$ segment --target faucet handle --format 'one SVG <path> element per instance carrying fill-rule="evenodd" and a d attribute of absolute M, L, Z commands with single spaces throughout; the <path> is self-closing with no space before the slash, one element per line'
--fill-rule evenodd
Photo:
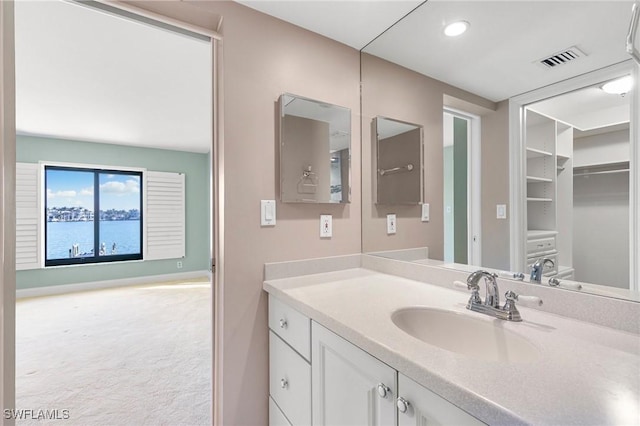
<path fill-rule="evenodd" d="M 543 304 L 543 300 L 541 298 L 534 296 L 519 295 L 512 291 L 507 291 L 505 294 L 506 303 L 505 304 L 505 310 L 516 301 L 517 301 L 525 305 L 533 305 L 540 306 Z"/>
<path fill-rule="evenodd" d="M 481 299 L 479 295 L 479 287 L 476 283 L 468 284 L 468 283 L 457 280 L 453 282 L 454 287 L 467 290 L 472 290 L 471 297 L 469 301 L 470 304 L 480 304 L 482 303 Z"/>
<path fill-rule="evenodd" d="M 578 283 L 572 283 L 564 281 L 562 281 L 555 277 L 551 277 L 548 282 L 550 286 L 555 287 L 560 287 L 575 290 L 580 290 L 582 289 L 582 285 Z"/>
<path fill-rule="evenodd" d="M 478 291 L 479 287 L 477 284 L 475 286 L 471 286 L 464 282 L 457 280 L 453 282 L 454 287 L 461 289 L 469 290 L 473 289 Z"/>

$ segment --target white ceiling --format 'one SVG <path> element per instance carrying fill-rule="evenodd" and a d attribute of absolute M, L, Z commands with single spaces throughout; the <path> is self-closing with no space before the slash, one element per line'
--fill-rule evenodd
<path fill-rule="evenodd" d="M 207 153 L 211 146 L 211 60 L 209 43 L 65 2 L 51 1 L 18 1 L 15 6 L 16 32 L 16 107 L 18 133 L 70 139 Z"/>
<path fill-rule="evenodd" d="M 375 55 L 494 101 L 499 101 L 559 81 L 629 59 L 625 49 L 625 39 L 631 16 L 632 1 L 439 1 L 431 0 L 421 6 L 367 47 L 365 52 Z M 552 70 L 540 65 L 538 60 L 575 45 L 588 55 Z M 444 24 L 463 19 L 470 23 L 469 31 L 458 37 L 446 37 L 443 33 Z"/>
<path fill-rule="evenodd" d="M 546 0 L 484 1 L 431 0 L 427 2 L 364 1 L 360 2 L 316 1 L 263 1 L 239 1 L 261 11 L 357 48 L 365 47 L 363 51 L 495 101 L 500 101 L 560 81 L 630 59 L 625 50 L 625 42 L 633 0 L 576 1 Z M 589 88 L 536 104 L 535 109 L 585 131 L 630 120 L 628 98 L 606 94 L 597 88 Z M 550 69 L 540 64 L 539 60 L 575 46 L 587 55 L 565 65 Z M 443 35 L 444 24 L 463 19 L 470 23 L 470 29 L 460 37 L 450 38 Z M 415 10 L 384 32 L 385 25 L 396 21 L 418 5 Z"/>
<path fill-rule="evenodd" d="M 630 96 L 624 96 L 605 93 L 598 85 L 565 94 L 530 105 L 529 108 L 544 115 L 560 120 L 583 132 L 629 122 L 630 118 Z"/>
<path fill-rule="evenodd" d="M 416 125 L 399 121 L 382 117 L 377 117 L 376 126 L 377 136 L 379 140 L 388 138 L 417 129 L 419 127 Z"/>
<path fill-rule="evenodd" d="M 289 94 L 285 94 L 282 99 L 283 105 L 283 114 L 294 116 L 325 122 L 329 124 L 330 148 L 331 152 L 350 148 L 351 136 L 351 112 L 349 108 L 342 107 L 304 98 Z"/>
<path fill-rule="evenodd" d="M 236 0 L 237 2 L 267 14 L 335 40 L 359 50 L 408 13 L 423 2 L 423 0 L 361 0 L 357 1 L 319 0 Z"/>

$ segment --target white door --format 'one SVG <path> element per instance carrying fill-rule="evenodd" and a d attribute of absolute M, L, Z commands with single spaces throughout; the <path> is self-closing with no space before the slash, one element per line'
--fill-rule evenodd
<path fill-rule="evenodd" d="M 451 403 L 405 376 L 399 373 L 398 378 L 399 399 L 398 404 L 398 426 L 448 425 L 483 425 L 483 423 Z"/>
<path fill-rule="evenodd" d="M 314 426 L 329 425 L 333 426 L 344 425 L 395 425 L 396 372 L 392 368 L 313 321 L 312 328 L 312 408 Z"/>

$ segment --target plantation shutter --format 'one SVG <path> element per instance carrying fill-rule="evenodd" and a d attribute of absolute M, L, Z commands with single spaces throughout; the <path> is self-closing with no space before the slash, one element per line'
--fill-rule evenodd
<path fill-rule="evenodd" d="M 35 163 L 16 163 L 16 270 L 38 269 L 42 267 L 41 254 L 41 236 L 40 230 L 41 226 L 40 177 L 40 165 Z"/>
<path fill-rule="evenodd" d="M 185 174 L 161 172 L 146 171 L 146 203 L 144 216 L 146 235 L 146 251 L 145 260 L 153 260 L 181 258 L 185 256 Z"/>

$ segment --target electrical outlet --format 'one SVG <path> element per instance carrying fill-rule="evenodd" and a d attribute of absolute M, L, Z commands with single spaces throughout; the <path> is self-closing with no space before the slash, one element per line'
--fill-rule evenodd
<path fill-rule="evenodd" d="M 396 219 L 396 215 L 394 214 L 388 214 L 387 217 L 387 234 L 395 234 L 397 225 Z"/>
<path fill-rule="evenodd" d="M 330 215 L 321 215 L 320 218 L 320 237 L 323 238 L 328 238 L 332 237 L 332 216 Z"/>
<path fill-rule="evenodd" d="M 177 261 L 177 267 L 178 269 L 182 269 L 183 268 L 183 264 L 182 261 Z"/>

